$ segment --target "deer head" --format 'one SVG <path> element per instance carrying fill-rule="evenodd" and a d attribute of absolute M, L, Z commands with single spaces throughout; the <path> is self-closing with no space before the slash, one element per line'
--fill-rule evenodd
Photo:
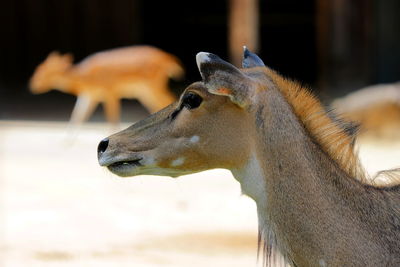
<path fill-rule="evenodd" d="M 212 54 L 203 52 L 197 54 L 196 59 L 202 78 L 202 82 L 196 82 L 187 87 L 178 101 L 170 105 L 161 111 L 134 125 L 101 141 L 98 147 L 98 159 L 101 166 L 105 166 L 113 173 L 123 177 L 147 174 L 177 177 L 178 176 L 215 168 L 237 169 L 247 163 L 254 143 L 252 136 L 255 127 L 252 103 L 257 100 L 254 95 L 266 81 L 266 77 L 258 67 L 264 66 L 261 60 L 254 54 L 245 49 L 243 61 L 244 69 L 240 69 Z"/>
<path fill-rule="evenodd" d="M 55 80 L 67 70 L 71 67 L 73 60 L 73 56 L 70 54 L 66 54 L 62 55 L 58 52 L 51 52 L 48 56 L 36 69 L 30 80 L 29 85 L 32 93 L 36 93 L 36 94 L 48 92 L 55 87 Z"/>

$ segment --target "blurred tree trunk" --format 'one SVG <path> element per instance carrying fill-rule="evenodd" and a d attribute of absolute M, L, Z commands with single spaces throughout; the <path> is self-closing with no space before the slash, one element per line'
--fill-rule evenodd
<path fill-rule="evenodd" d="M 371 83 L 373 76 L 373 38 L 374 31 L 373 0 L 316 0 L 316 14 L 318 61 L 318 83 L 321 90 L 330 90 L 329 95 L 337 95 L 347 91 L 357 89 Z"/>
<path fill-rule="evenodd" d="M 376 36 L 376 42 L 375 42 L 377 50 L 376 55 L 377 55 L 376 64 L 376 81 L 382 83 L 388 83 L 400 81 L 400 18 L 399 14 L 400 10 L 400 0 L 386 0 L 384 1 L 378 1 L 375 3 L 376 19 L 377 23 L 376 27 L 377 31 Z"/>
<path fill-rule="evenodd" d="M 237 66 L 241 66 L 241 62 L 242 56 L 243 46 L 247 46 L 251 51 L 256 52 L 258 51 L 259 43 L 259 13 L 258 0 L 229 0 L 229 14 L 228 29 L 229 33 L 228 37 L 230 58 L 232 63 Z"/>

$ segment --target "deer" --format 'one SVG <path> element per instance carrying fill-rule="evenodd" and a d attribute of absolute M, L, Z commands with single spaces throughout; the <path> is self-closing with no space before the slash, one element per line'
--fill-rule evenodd
<path fill-rule="evenodd" d="M 284 77 L 264 64 L 256 54 L 244 48 L 242 68 L 237 67 L 208 52 L 201 52 L 196 55 L 196 60 L 202 79 L 188 86 L 177 101 L 162 110 L 135 124 L 102 140 L 97 149 L 99 164 L 118 176 L 157 175 L 175 177 L 217 168 L 229 169 L 236 180 L 240 183 L 242 192 L 254 200 L 257 207 L 259 230 L 259 254 L 261 252 L 266 266 L 400 266 L 400 183 L 394 181 L 380 185 L 371 183 L 359 160 L 354 147 L 355 133 L 348 130 L 349 125 L 333 118 L 312 93 L 297 82 Z"/>
<path fill-rule="evenodd" d="M 118 48 L 99 52 L 89 56 L 79 63 L 73 66 L 73 56 L 69 54 L 62 54 L 53 51 L 35 70 L 30 80 L 29 85 L 31 92 L 35 94 L 44 93 L 54 89 L 73 95 L 77 97 L 70 121 L 72 125 L 80 124 L 88 119 L 99 103 L 103 103 L 107 121 L 116 124 L 120 121 L 120 102 L 121 98 L 138 99 L 151 114 L 158 111 L 176 100 L 175 96 L 169 91 L 168 84 L 169 78 L 179 79 L 183 76 L 184 72 L 181 62 L 174 56 L 157 48 L 143 45 Z"/>
<path fill-rule="evenodd" d="M 400 82 L 389 84 L 380 84 L 368 86 L 351 93 L 343 97 L 334 100 L 331 105 L 334 109 L 342 114 L 345 118 L 358 123 L 361 127 L 361 132 L 363 136 L 367 136 L 391 139 L 398 139 L 400 130 Z"/>

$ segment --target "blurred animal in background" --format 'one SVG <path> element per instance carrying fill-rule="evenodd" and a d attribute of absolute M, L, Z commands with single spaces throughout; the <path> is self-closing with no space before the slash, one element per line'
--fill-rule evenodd
<path fill-rule="evenodd" d="M 157 48 L 149 46 L 132 46 L 104 51 L 93 54 L 77 64 L 73 66 L 73 56 L 69 54 L 61 54 L 57 52 L 50 53 L 46 60 L 37 67 L 30 81 L 30 89 L 33 94 L 44 93 L 54 89 L 77 96 L 77 100 L 71 116 L 71 123 L 78 124 L 87 120 L 100 102 L 104 105 L 106 118 L 110 123 L 117 123 L 120 118 L 120 98 L 136 99 L 145 106 L 148 111 L 152 113 L 157 111 L 175 101 L 175 96 L 169 91 L 168 84 L 169 78 L 178 79 L 184 76 L 184 70 L 178 58 Z"/>
<path fill-rule="evenodd" d="M 392 84 L 386 84 L 370 86 L 349 94 L 342 98 L 333 101 L 332 106 L 335 109 L 340 113 L 342 113 L 345 118 L 359 123 L 361 127 L 361 135 L 367 135 L 372 137 L 387 138 L 391 139 L 400 137 L 400 82 Z"/>

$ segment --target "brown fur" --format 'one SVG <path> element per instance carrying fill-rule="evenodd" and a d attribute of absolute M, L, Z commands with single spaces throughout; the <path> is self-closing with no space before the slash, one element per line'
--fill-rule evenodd
<path fill-rule="evenodd" d="M 120 104 L 120 98 L 136 98 L 152 113 L 157 111 L 171 103 L 175 100 L 175 96 L 168 90 L 168 78 L 180 78 L 183 74 L 183 69 L 179 60 L 174 56 L 154 47 L 146 46 L 132 46 L 100 52 L 88 57 L 74 66 L 71 54 L 61 55 L 56 52 L 51 53 L 45 61 L 37 67 L 30 81 L 30 88 L 33 93 L 43 93 L 55 89 L 77 96 L 77 100 L 71 119 L 72 123 L 80 123 L 88 119 L 98 103 L 104 103 L 107 121 L 115 123 L 119 120 Z"/>
<path fill-rule="evenodd" d="M 307 89 L 292 80 L 286 79 L 270 69 L 264 68 L 268 75 L 281 91 L 292 107 L 294 112 L 312 137 L 319 143 L 324 151 L 329 154 L 331 158 L 338 162 L 339 165 L 351 176 L 362 181 L 367 182 L 366 176 L 365 172 L 359 162 L 358 156 L 354 151 L 354 141 L 352 136 L 347 133 L 338 123 L 332 119 L 316 97 Z"/>
<path fill-rule="evenodd" d="M 360 133 L 364 136 L 368 136 L 380 138 L 395 139 L 393 140 L 399 139 L 400 135 L 400 104 L 390 103 L 381 103 L 373 105 L 357 110 L 349 112 L 345 112 L 343 115 L 345 118 L 357 122 L 361 125 L 361 129 Z"/>
<path fill-rule="evenodd" d="M 395 140 L 400 137 L 400 83 L 399 83 L 373 85 L 360 89 L 349 94 L 332 102 L 331 106 L 339 112 L 342 113 L 345 118 L 357 122 L 360 126 L 360 133 L 361 137 L 383 138 Z"/>
<path fill-rule="evenodd" d="M 378 187 L 363 182 L 364 176 L 353 149 L 353 136 L 340 123 L 324 110 L 321 104 L 305 89 L 268 69 L 251 67 L 246 70 L 240 70 L 214 55 L 207 53 L 199 53 L 197 62 L 203 79 L 203 83 L 195 83 L 185 90 L 184 95 L 190 92 L 202 98 L 201 104 L 193 108 L 182 97 L 180 101 L 123 131 L 111 136 L 100 143 L 98 153 L 100 164 L 116 174 L 124 177 L 147 174 L 177 176 L 214 168 L 228 168 L 241 186 L 242 192 L 255 200 L 259 219 L 260 242 L 263 246 L 266 264 L 302 266 L 400 266 L 400 185 Z M 177 159 L 182 159 L 178 165 L 172 163 Z M 395 175 L 393 171 L 384 174 Z M 229 90 L 217 90 L 222 87 Z"/>

